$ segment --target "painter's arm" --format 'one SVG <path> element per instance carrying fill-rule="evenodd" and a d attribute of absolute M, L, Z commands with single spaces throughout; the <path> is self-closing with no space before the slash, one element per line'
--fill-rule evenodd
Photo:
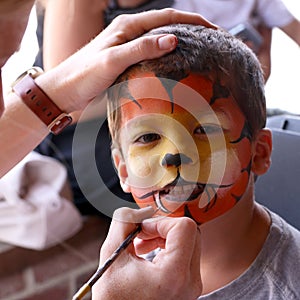
<path fill-rule="evenodd" d="M 271 73 L 271 51 L 272 33 L 272 29 L 265 26 L 261 26 L 258 29 L 263 41 L 258 51 L 257 56 L 261 64 L 263 71 L 265 81 L 266 83 L 269 78 Z"/>
<path fill-rule="evenodd" d="M 93 38 L 102 31 L 104 27 L 103 16 L 103 12 L 107 5 L 108 0 L 71 0 L 52 0 L 46 2 L 44 24 L 43 58 L 45 71 L 55 66 L 86 44 Z"/>
<path fill-rule="evenodd" d="M 282 27 L 279 28 L 284 32 L 300 46 L 300 21 L 296 19 L 293 20 L 293 21 L 286 25 Z"/>

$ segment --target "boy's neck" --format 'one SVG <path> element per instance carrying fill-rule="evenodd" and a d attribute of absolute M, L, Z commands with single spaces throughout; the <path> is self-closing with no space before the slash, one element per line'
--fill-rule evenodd
<path fill-rule="evenodd" d="M 248 191 L 236 206 L 232 210 L 215 220 L 201 226 L 200 229 L 202 233 L 201 272 L 204 290 L 204 294 L 208 293 L 221 287 L 227 284 L 235 279 L 245 271 L 252 263 L 260 251 L 265 241 L 269 231 L 270 223 L 270 218 L 267 212 L 260 206 L 253 201 L 253 191 Z"/>

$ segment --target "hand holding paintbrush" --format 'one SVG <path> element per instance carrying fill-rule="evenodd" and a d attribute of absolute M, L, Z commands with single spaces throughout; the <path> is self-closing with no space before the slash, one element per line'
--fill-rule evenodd
<path fill-rule="evenodd" d="M 73 297 L 72 300 L 80 300 L 90 291 L 92 287 L 97 281 L 111 265 L 118 257 L 132 242 L 137 235 L 141 230 L 141 221 L 146 218 L 154 215 L 153 209 L 151 207 L 147 207 L 147 208 L 139 210 L 139 215 L 134 218 L 131 222 L 138 221 L 135 227 L 129 234 L 125 239 L 116 249 L 112 254 L 97 270 L 92 276 L 79 290 Z"/>
<path fill-rule="evenodd" d="M 145 215 L 139 221 L 151 217 L 155 212 L 151 209 L 132 210 L 127 208 L 119 210 L 120 214 L 114 217 L 107 237 L 102 247 L 100 258 L 100 268 L 83 289 L 83 291 L 78 299 L 90 290 L 89 284 L 93 284 L 92 295 L 92 300 L 139 299 L 147 300 L 152 299 L 160 300 L 173 299 L 196 299 L 201 294 L 200 257 L 201 248 L 200 232 L 195 222 L 188 218 L 178 218 L 160 217 L 142 222 L 142 230 L 139 235 L 140 241 L 133 246 L 123 240 L 127 237 L 130 242 L 140 229 L 137 222 L 137 216 Z M 159 247 L 163 248 L 152 261 L 142 259 L 137 255 L 144 254 Z M 127 216 L 126 220 L 135 220 L 135 224 L 124 222 L 124 216 Z M 115 257 L 114 251 L 118 248 L 122 249 L 120 254 Z M 109 265 L 105 272 L 101 271 L 107 263 Z M 122 242 L 127 247 L 121 247 Z M 108 262 L 112 257 L 113 263 Z"/>

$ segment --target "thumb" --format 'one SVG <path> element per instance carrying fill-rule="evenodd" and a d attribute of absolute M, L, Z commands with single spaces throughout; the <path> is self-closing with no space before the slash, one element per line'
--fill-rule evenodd
<path fill-rule="evenodd" d="M 135 230 L 137 227 L 145 218 L 149 218 L 153 215 L 154 211 L 152 207 L 148 207 L 141 209 L 133 209 L 125 207 L 123 208 L 117 209 L 114 213 L 108 234 L 101 248 L 100 257 L 100 264 L 107 260 L 116 249 L 120 246 L 133 230 Z"/>

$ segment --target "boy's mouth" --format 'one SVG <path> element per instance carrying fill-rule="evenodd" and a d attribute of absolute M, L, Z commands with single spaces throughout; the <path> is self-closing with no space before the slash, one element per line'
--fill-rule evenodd
<path fill-rule="evenodd" d="M 196 199 L 203 193 L 205 186 L 204 184 L 195 183 L 195 184 L 174 185 L 170 185 L 164 189 L 154 192 L 153 194 L 157 207 L 161 210 L 166 213 L 171 213 L 171 211 L 165 207 L 169 206 L 166 203 L 172 204 L 170 203 L 176 204 L 177 202 L 178 207 L 182 205 L 182 203 L 186 202 L 190 202 Z"/>
<path fill-rule="evenodd" d="M 216 192 L 218 188 L 227 188 L 233 185 L 231 184 L 226 184 L 216 185 L 218 184 L 185 181 L 178 172 L 178 175 L 174 181 L 164 187 L 157 190 L 153 190 L 147 193 L 140 196 L 135 195 L 141 202 L 149 200 L 150 196 L 153 202 L 159 210 L 166 214 L 176 214 L 180 215 L 191 216 L 190 209 L 191 208 L 203 209 L 207 210 L 214 206 L 217 200 L 216 196 Z"/>
<path fill-rule="evenodd" d="M 154 194 L 155 198 L 159 197 L 160 199 L 164 199 L 168 201 L 175 202 L 184 202 L 191 201 L 197 198 L 198 198 L 199 195 L 203 193 L 205 185 L 196 183 L 197 184 L 189 184 L 181 185 L 169 186 L 164 189 L 155 192 Z"/>

